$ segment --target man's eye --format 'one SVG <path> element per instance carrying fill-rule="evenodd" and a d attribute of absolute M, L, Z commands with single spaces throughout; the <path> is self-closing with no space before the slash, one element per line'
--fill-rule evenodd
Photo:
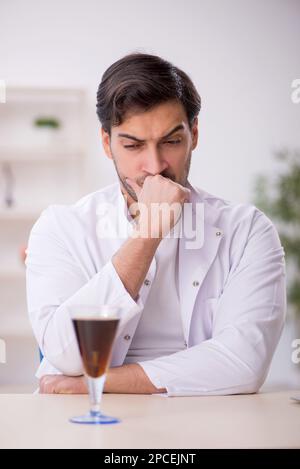
<path fill-rule="evenodd" d="M 133 144 L 131 145 L 124 145 L 124 148 L 131 150 L 139 148 L 143 145 L 139 144 Z M 181 143 L 181 139 L 176 139 L 178 140 L 169 140 L 165 142 L 162 143 L 164 144 L 175 145 Z"/>
<path fill-rule="evenodd" d="M 124 145 L 124 148 L 129 149 L 135 149 L 140 147 L 142 145 L 136 144 L 137 145 L 132 144 L 134 145 Z"/>
<path fill-rule="evenodd" d="M 179 139 L 176 140 L 170 140 L 163 143 L 165 143 L 173 145 L 178 144 L 182 141 Z"/>

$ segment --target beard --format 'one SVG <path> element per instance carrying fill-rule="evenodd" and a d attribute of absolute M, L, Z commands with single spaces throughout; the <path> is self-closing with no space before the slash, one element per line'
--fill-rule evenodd
<path fill-rule="evenodd" d="M 185 163 L 184 168 L 182 174 L 178 177 L 171 171 L 168 169 L 161 172 L 160 175 L 169 179 L 172 181 L 178 183 L 184 187 L 188 186 L 187 185 L 190 168 L 192 152 L 191 150 Z M 117 175 L 121 184 L 125 190 L 134 201 L 137 202 L 138 198 L 136 193 L 129 184 L 125 180 L 127 176 L 122 176 L 119 170 L 117 165 L 115 156 L 112 153 L 112 156 Z M 148 175 L 135 178 L 135 182 L 142 188 L 144 181 Z"/>

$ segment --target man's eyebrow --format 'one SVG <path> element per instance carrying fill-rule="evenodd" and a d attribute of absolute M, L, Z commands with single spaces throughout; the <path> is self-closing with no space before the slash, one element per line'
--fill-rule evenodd
<path fill-rule="evenodd" d="M 185 127 L 181 124 L 180 124 L 175 127 L 167 134 L 162 137 L 161 136 L 161 140 L 167 138 L 177 131 L 185 129 L 183 128 Z M 123 137 L 128 138 L 141 143 L 145 141 L 137 138 L 137 137 L 130 135 L 126 133 L 118 133 L 118 137 Z"/>

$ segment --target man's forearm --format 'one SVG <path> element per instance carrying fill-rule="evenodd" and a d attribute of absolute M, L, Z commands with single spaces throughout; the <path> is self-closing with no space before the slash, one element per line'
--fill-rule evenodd
<path fill-rule="evenodd" d="M 141 366 L 137 364 L 128 364 L 118 367 L 114 367 L 109 369 L 107 373 L 106 381 L 104 387 L 104 392 L 113 393 L 122 393 L 145 394 L 161 393 L 166 392 L 166 388 L 156 388 L 149 379 Z"/>
<path fill-rule="evenodd" d="M 124 366 L 110 368 L 106 374 L 106 379 L 104 387 L 104 392 L 111 393 L 153 394 L 166 392 L 165 388 L 157 389 L 151 382 L 141 366 L 137 364 L 122 365 Z M 62 375 L 45 375 L 40 380 L 40 393 L 54 394 L 88 394 L 87 382 L 85 376 L 73 377 Z"/>
<path fill-rule="evenodd" d="M 129 238 L 121 247 L 112 258 L 112 262 L 125 288 L 134 300 L 137 298 L 138 294 L 149 268 L 155 253 L 161 240 L 157 238 L 148 239 L 150 238 Z"/>

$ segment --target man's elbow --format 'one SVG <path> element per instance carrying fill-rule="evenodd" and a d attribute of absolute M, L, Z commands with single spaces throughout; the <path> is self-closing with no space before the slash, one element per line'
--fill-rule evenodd
<path fill-rule="evenodd" d="M 242 384 L 240 388 L 237 393 L 242 394 L 253 394 L 258 393 L 260 389 L 264 383 L 266 378 L 266 374 L 262 375 L 258 374 L 254 376 L 252 375 L 250 380 L 246 384 Z"/>
<path fill-rule="evenodd" d="M 50 355 L 46 353 L 45 357 L 49 363 L 65 376 L 81 376 L 83 373 L 82 361 L 79 355 L 77 358 L 76 354 L 71 354 L 65 352 L 59 355 Z"/>

